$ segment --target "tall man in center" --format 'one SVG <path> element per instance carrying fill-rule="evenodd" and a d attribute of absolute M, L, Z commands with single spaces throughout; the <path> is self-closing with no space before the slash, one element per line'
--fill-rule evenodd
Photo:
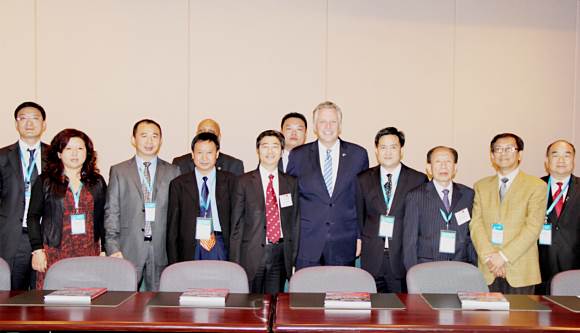
<path fill-rule="evenodd" d="M 313 112 L 314 131 L 319 140 L 293 149 L 290 154 L 287 173 L 298 178 L 299 187 L 301 220 L 300 239 L 296 269 L 313 266 L 326 265 L 354 266 L 356 256 L 360 253 L 360 227 L 358 222 L 356 204 L 356 178 L 359 173 L 368 168 L 369 164 L 367 150 L 357 145 L 340 139 L 342 119 L 342 111 L 335 103 L 327 101 L 318 105 Z"/>

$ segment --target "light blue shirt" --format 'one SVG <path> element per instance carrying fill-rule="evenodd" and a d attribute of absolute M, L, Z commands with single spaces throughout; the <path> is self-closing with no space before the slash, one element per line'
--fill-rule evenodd
<path fill-rule="evenodd" d="M 216 171 L 215 166 L 208 176 L 207 184 L 209 192 L 209 197 L 211 209 L 212 216 L 213 230 L 218 232 L 222 231 L 219 219 L 216 197 L 215 198 L 216 178 Z M 203 182 L 203 175 L 195 167 L 195 174 L 197 182 L 199 196 L 200 198 L 200 204 L 201 202 L 201 197 Z"/>
<path fill-rule="evenodd" d="M 397 167 L 391 172 L 389 172 L 382 166 L 380 166 L 381 182 L 381 187 L 383 194 L 383 198 L 386 198 L 385 188 L 384 186 L 387 182 L 388 179 L 387 174 L 391 173 L 391 206 L 393 201 L 401 170 L 401 163 L 399 163 Z M 387 215 L 392 207 L 387 207 Z"/>
<path fill-rule="evenodd" d="M 158 158 L 156 157 L 149 161 L 152 164 L 149 166 L 149 170 L 151 178 L 151 187 L 152 193 L 151 191 L 152 200 L 154 201 L 153 197 L 155 180 L 156 170 Z M 145 168 L 143 162 L 145 162 L 143 159 L 136 155 L 135 158 L 141 182 L 145 182 L 144 176 Z"/>

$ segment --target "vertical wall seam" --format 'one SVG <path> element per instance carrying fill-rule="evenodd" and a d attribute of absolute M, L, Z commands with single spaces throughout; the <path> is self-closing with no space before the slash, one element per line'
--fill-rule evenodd
<path fill-rule="evenodd" d="M 186 131 L 186 137 L 189 138 L 190 133 L 193 133 L 191 126 L 191 77 L 192 76 L 191 69 L 191 37 L 191 0 L 187 0 L 187 21 L 186 26 L 187 34 L 186 32 L 187 38 L 186 44 L 187 50 L 187 59 L 186 70 L 187 74 L 186 83 L 186 125 L 185 123 Z"/>
<path fill-rule="evenodd" d="M 325 23 L 325 35 L 324 52 L 323 81 L 324 100 L 329 100 L 328 93 L 328 73 L 329 51 L 329 1 L 331 0 L 326 0 L 326 5 L 325 12 L 326 16 Z"/>
<path fill-rule="evenodd" d="M 572 121 L 572 142 L 576 144 L 576 123 L 577 115 L 576 117 L 577 109 L 577 98 L 578 90 L 577 92 L 578 72 L 578 33 L 579 27 L 578 27 L 580 11 L 580 0 L 577 0 L 576 3 L 575 31 L 574 37 L 575 37 L 574 46 L 575 44 L 574 53 L 574 71 L 573 94 L 573 98 Z"/>
<path fill-rule="evenodd" d="M 452 50 L 452 66 L 451 99 L 451 112 L 452 140 L 452 146 L 456 146 L 457 142 L 456 138 L 457 136 L 456 121 L 456 75 L 456 50 L 457 28 L 457 0 L 454 0 L 454 7 L 453 29 Z"/>
<path fill-rule="evenodd" d="M 33 32 L 34 30 L 33 37 L 33 84 L 34 100 L 38 102 L 38 0 L 34 0 L 33 7 Z"/>

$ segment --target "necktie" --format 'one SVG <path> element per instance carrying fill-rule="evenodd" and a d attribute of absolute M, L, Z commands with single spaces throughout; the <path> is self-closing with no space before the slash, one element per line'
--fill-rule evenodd
<path fill-rule="evenodd" d="M 200 212 L 202 216 L 207 218 L 211 218 L 212 214 L 211 209 L 208 184 L 207 186 L 208 177 L 202 177 L 203 182 L 202 186 L 201 195 L 202 200 L 201 203 Z M 208 252 L 212 250 L 216 243 L 216 239 L 213 230 L 210 234 L 210 238 L 206 240 L 200 240 L 200 245 Z"/>
<path fill-rule="evenodd" d="M 324 167 L 324 172 L 323 174 L 324 180 L 329 196 L 332 196 L 333 188 L 333 176 L 332 163 L 332 159 L 331 150 L 327 149 L 326 153 L 326 157 Z"/>
<path fill-rule="evenodd" d="M 450 210 L 449 192 L 449 190 L 448 189 L 444 189 L 443 191 L 442 189 L 443 195 L 443 203 L 446 210 L 448 213 Z"/>
<path fill-rule="evenodd" d="M 33 170 L 31 175 L 30 182 L 32 184 L 36 178 L 38 174 L 34 157 L 36 149 L 27 149 L 29 156 L 28 167 L 30 168 L 34 163 L 34 166 L 32 166 Z M 29 170 L 25 170 L 26 173 Z"/>
<path fill-rule="evenodd" d="M 564 201 L 563 200 L 563 194 L 561 198 L 560 197 L 555 207 L 556 211 L 557 217 L 561 217 L 560 216 L 563 206 Z M 553 198 L 555 198 L 559 196 L 562 191 L 562 187 L 563 183 L 561 182 L 557 182 L 558 189 L 557 190 L 554 194 Z"/>
<path fill-rule="evenodd" d="M 389 210 L 390 209 L 389 204 L 391 198 L 392 192 L 392 174 L 387 174 L 387 181 L 384 185 L 384 187 L 386 199 L 387 210 Z"/>
<path fill-rule="evenodd" d="M 274 175 L 269 175 L 269 180 L 266 191 L 266 223 L 267 221 L 266 236 L 268 241 L 274 244 L 278 242 L 280 238 L 280 218 L 278 206 L 278 200 L 277 200 L 273 185 L 273 181 Z"/>
<path fill-rule="evenodd" d="M 152 195 L 149 190 L 149 186 L 151 183 L 151 177 L 149 167 L 151 164 L 151 162 L 143 162 L 144 168 L 144 182 L 142 186 L 144 201 L 147 203 L 151 202 L 151 195 Z M 145 221 L 144 234 L 144 238 L 148 238 L 152 237 L 152 230 L 151 221 Z"/>
<path fill-rule="evenodd" d="M 500 198 L 500 202 L 504 200 L 503 199 L 506 193 L 507 189 L 507 182 L 510 180 L 506 177 L 502 177 L 504 178 L 501 178 L 501 182 L 502 182 L 500 187 L 499 194 Z"/>

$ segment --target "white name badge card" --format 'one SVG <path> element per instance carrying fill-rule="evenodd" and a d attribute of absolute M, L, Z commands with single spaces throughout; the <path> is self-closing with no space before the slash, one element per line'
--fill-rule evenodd
<path fill-rule="evenodd" d="M 86 230 L 86 219 L 85 214 L 73 214 L 75 215 L 71 215 L 71 233 L 74 235 L 81 234 L 85 234 Z"/>
<path fill-rule="evenodd" d="M 491 238 L 491 242 L 496 245 L 499 245 L 503 244 L 503 240 L 504 230 L 503 224 L 502 224 L 497 223 L 492 225 Z"/>
<path fill-rule="evenodd" d="M 195 239 L 202 240 L 206 240 L 210 239 L 211 234 L 212 230 L 212 219 L 210 218 L 198 217 L 196 221 L 196 230 Z"/>
<path fill-rule="evenodd" d="M 442 253 L 453 254 L 455 253 L 456 233 L 454 230 L 441 230 L 440 233 L 439 252 Z"/>
<path fill-rule="evenodd" d="M 145 203 L 145 221 L 148 222 L 154 222 L 155 220 L 156 203 Z"/>
<path fill-rule="evenodd" d="M 539 237 L 539 244 L 542 245 L 551 245 L 552 231 L 552 225 L 550 224 L 544 224 Z"/>
<path fill-rule="evenodd" d="M 382 215 L 380 215 L 380 220 L 379 231 L 378 236 L 381 237 L 392 238 L 394 226 L 395 218 L 394 216 Z"/>
<path fill-rule="evenodd" d="M 456 221 L 458 225 L 461 225 L 465 223 L 470 221 L 471 219 L 469 212 L 467 208 L 465 208 L 455 213 L 455 215 Z"/>
<path fill-rule="evenodd" d="M 289 207 L 293 205 L 292 198 L 290 193 L 288 193 L 279 196 L 280 206 L 282 208 Z"/>

